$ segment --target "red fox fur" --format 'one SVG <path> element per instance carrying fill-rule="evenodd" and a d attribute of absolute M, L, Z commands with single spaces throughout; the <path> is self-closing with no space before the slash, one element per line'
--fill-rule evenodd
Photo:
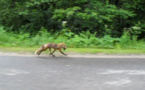
<path fill-rule="evenodd" d="M 56 44 L 54 43 L 48 43 L 43 45 L 39 48 L 39 49 L 35 51 L 36 56 L 37 55 L 38 55 L 42 54 L 40 53 L 48 49 L 50 50 L 50 54 L 48 54 L 53 56 L 54 57 L 56 56 L 52 54 L 57 50 L 59 50 L 59 52 L 66 56 L 68 54 L 63 53 L 61 49 L 65 49 L 64 50 L 68 47 L 63 43 Z M 52 53 L 51 51 L 51 47 L 52 48 L 54 49 Z"/>

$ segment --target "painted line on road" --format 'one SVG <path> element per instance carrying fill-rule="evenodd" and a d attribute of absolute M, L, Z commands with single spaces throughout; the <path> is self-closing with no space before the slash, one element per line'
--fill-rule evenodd
<path fill-rule="evenodd" d="M 29 72 L 23 70 L 13 69 L 0 69 L 0 74 L 3 75 L 13 76 L 21 74 L 29 74 Z"/>
<path fill-rule="evenodd" d="M 97 74 L 103 74 L 107 75 L 112 74 L 120 74 L 133 75 L 145 75 L 145 70 L 117 70 L 109 69 L 100 73 Z"/>
<path fill-rule="evenodd" d="M 111 85 L 118 86 L 129 84 L 132 82 L 129 78 L 121 78 L 116 80 L 110 81 L 108 81 L 103 84 Z"/>

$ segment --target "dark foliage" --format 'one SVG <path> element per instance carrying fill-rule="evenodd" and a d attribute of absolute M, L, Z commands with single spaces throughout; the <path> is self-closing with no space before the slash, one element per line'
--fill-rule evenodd
<path fill-rule="evenodd" d="M 32 35 L 37 33 L 42 27 L 46 29 L 50 32 L 57 32 L 65 28 L 72 31 L 72 32 L 77 33 L 84 31 L 89 31 L 92 33 L 97 32 L 97 35 L 101 37 L 105 35 L 110 35 L 114 37 L 119 37 L 123 34 L 124 30 L 126 30 L 133 34 L 140 36 L 140 38 L 144 38 L 143 33 L 144 33 L 145 25 L 145 16 L 144 18 L 145 11 L 145 1 L 143 0 L 134 0 L 130 1 L 126 0 L 0 0 L 0 24 L 8 28 L 10 28 L 6 30 L 17 32 L 26 32 L 32 34 Z M 137 33 L 133 33 L 131 32 L 136 32 L 137 30 Z M 137 29 L 132 29 L 135 27 Z"/>

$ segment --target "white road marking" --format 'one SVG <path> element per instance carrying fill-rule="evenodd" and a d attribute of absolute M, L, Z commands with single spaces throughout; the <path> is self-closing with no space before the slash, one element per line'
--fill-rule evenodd
<path fill-rule="evenodd" d="M 123 85 L 125 85 L 131 83 L 132 81 L 127 78 L 120 78 L 120 79 L 112 81 L 108 81 L 103 84 L 118 86 Z"/>
<path fill-rule="evenodd" d="M 11 69 L 0 69 L 0 74 L 3 75 L 11 75 L 12 76 L 20 74 L 28 74 L 29 72 L 23 70 Z"/>
<path fill-rule="evenodd" d="M 112 74 L 121 74 L 134 75 L 145 75 L 145 70 L 114 70 L 110 69 L 108 70 L 97 74 L 109 74 L 107 75 Z"/>

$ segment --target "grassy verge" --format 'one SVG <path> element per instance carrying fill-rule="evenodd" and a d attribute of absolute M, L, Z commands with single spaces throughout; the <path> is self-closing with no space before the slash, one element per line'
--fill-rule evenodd
<path fill-rule="evenodd" d="M 71 48 L 67 51 L 73 52 L 84 53 L 96 54 L 98 53 L 111 54 L 145 54 L 145 50 L 133 49 L 105 49 L 91 48 Z"/>
<path fill-rule="evenodd" d="M 64 52 L 69 53 L 75 53 L 86 54 L 84 53 L 93 54 L 101 53 L 108 54 L 145 54 L 145 49 L 107 49 L 93 48 L 69 48 Z M 0 52 L 9 52 L 24 53 L 30 53 L 31 54 L 35 52 L 35 50 L 39 48 L 39 47 L 34 46 L 36 47 L 10 47 L 0 46 Z M 49 53 L 49 51 L 45 51 L 44 53 Z"/>
<path fill-rule="evenodd" d="M 54 33 L 48 32 L 46 29 L 42 28 L 39 33 L 35 35 L 31 35 L 28 33 L 22 33 L 6 32 L 3 27 L 0 27 L 0 52 L 8 52 L 27 53 L 34 53 L 36 49 L 37 49 L 42 45 L 46 43 L 57 43 L 64 42 L 69 48 L 65 51 L 68 52 L 82 53 L 89 53 L 94 54 L 98 53 L 113 54 L 145 54 L 145 41 L 144 39 L 140 40 L 137 39 L 138 36 L 136 35 L 132 35 L 128 32 L 124 32 L 122 36 L 120 37 L 111 37 L 110 35 L 106 35 L 99 38 L 98 36 L 97 38 L 97 33 L 90 33 L 89 31 L 85 32 L 82 32 L 78 34 L 72 33 L 74 32 L 69 32 L 65 29 L 62 30 L 62 31 Z M 46 53 L 50 52 L 48 51 L 44 52 Z"/>

